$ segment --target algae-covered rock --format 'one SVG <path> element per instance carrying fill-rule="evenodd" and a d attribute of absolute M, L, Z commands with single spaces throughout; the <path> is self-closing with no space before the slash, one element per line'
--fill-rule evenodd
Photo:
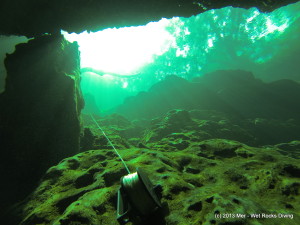
<path fill-rule="evenodd" d="M 93 150 L 89 150 L 65 159 L 55 166 L 51 167 L 44 176 L 36 190 L 21 209 L 23 213 L 22 224 L 117 224 L 116 217 L 117 191 L 120 186 L 120 178 L 128 173 L 101 130 L 102 129 L 124 159 L 131 172 L 135 172 L 136 168 L 141 167 L 148 175 L 153 184 L 158 184 L 162 186 L 162 203 L 168 204 L 170 213 L 166 215 L 164 224 L 223 224 L 300 224 L 299 210 L 300 173 L 299 160 L 296 156 L 299 141 L 259 147 L 258 142 L 264 137 L 260 133 L 256 135 L 251 128 L 249 119 L 240 120 L 216 111 L 210 111 L 173 109 L 163 116 L 146 121 L 131 121 L 122 116 L 115 114 L 105 117 L 83 115 L 84 125 L 87 130 L 84 146 L 90 146 Z M 266 215 L 275 215 L 279 218 L 264 218 Z M 268 120 L 262 119 L 257 122 L 268 124 Z M 245 143 L 257 143 L 255 148 Z"/>
<path fill-rule="evenodd" d="M 140 133 L 142 136 L 141 140 L 144 144 L 154 143 L 155 145 L 159 142 L 165 144 L 169 144 L 174 146 L 174 139 L 178 142 L 182 142 L 180 137 L 186 136 L 182 139 L 190 140 L 186 142 L 190 142 L 206 140 L 212 138 L 219 138 L 235 140 L 254 146 L 259 146 L 269 144 L 274 144 L 292 141 L 298 138 L 298 135 L 300 131 L 300 126 L 298 122 L 294 120 L 281 120 L 257 118 L 255 119 L 238 119 L 221 112 L 203 110 L 194 110 L 188 111 L 180 109 L 170 111 L 163 116 L 153 119 L 150 124 L 144 128 L 144 132 Z M 181 143 L 178 148 L 182 148 Z M 187 143 L 183 145 L 189 145 Z"/>
<path fill-rule="evenodd" d="M 185 131 L 187 127 L 192 126 L 193 122 L 190 116 L 188 111 L 176 109 L 177 110 L 172 110 L 168 112 L 165 116 L 161 118 L 156 121 L 152 121 L 152 127 L 147 131 L 145 133 L 143 140 L 145 142 L 151 142 L 160 140 L 167 136 L 167 135 L 178 132 Z"/>
<path fill-rule="evenodd" d="M 138 167 L 142 167 L 146 171 L 153 184 L 163 185 L 162 202 L 168 204 L 170 213 L 166 217 L 166 224 L 288 224 L 299 224 L 300 220 L 299 213 L 300 208 L 299 193 L 300 188 L 299 169 L 299 160 L 282 155 L 276 148 L 254 148 L 238 142 L 224 139 L 213 139 L 191 143 L 187 148 L 167 152 L 163 146 L 158 146 L 154 149 L 147 149 L 134 147 L 122 150 L 120 152 L 132 172 Z M 112 150 L 108 149 L 86 151 L 64 160 L 47 171 L 39 186 L 27 202 L 23 210 L 23 224 L 118 224 L 116 220 L 116 200 L 117 190 L 120 186 L 120 178 L 126 175 L 126 171 L 119 159 Z M 262 215 L 286 215 L 287 218 L 263 218 Z M 260 218 L 251 218 L 251 214 L 258 214 Z"/>
<path fill-rule="evenodd" d="M 285 155 L 288 155 L 295 158 L 299 159 L 300 157 L 300 141 L 292 141 L 288 143 L 282 143 L 275 145 L 278 149 L 279 148 L 281 153 Z"/>
<path fill-rule="evenodd" d="M 92 116 L 91 115 L 83 114 L 83 120 L 85 128 L 81 138 L 81 148 L 83 152 L 85 150 L 109 148 L 108 149 L 112 148 L 110 144 L 107 139 L 107 137 L 115 144 L 118 149 L 128 148 L 133 145 L 138 145 L 143 131 L 142 127 L 137 123 L 132 122 L 128 120 L 124 117 L 118 114 L 114 114 L 104 117 L 100 117 L 96 115 Z"/>
<path fill-rule="evenodd" d="M 300 131 L 300 126 L 298 121 L 294 119 L 290 120 L 279 120 L 260 118 L 251 119 L 247 118 L 243 119 L 235 118 L 230 115 L 220 112 L 212 110 L 193 110 L 189 111 L 181 109 L 175 109 L 170 111 L 161 117 L 156 117 L 150 120 L 142 119 L 138 119 L 131 121 L 117 114 L 104 117 L 95 116 L 96 120 L 117 147 L 121 149 L 125 149 L 129 147 L 151 148 L 155 149 L 160 146 L 169 151 L 185 149 L 193 143 L 210 139 L 215 138 L 234 140 L 253 146 L 257 146 L 277 144 L 277 146 L 283 154 L 287 154 L 297 158 L 298 146 L 296 140 Z M 84 115 L 85 131 L 81 141 L 81 150 L 91 149 L 111 148 L 106 138 L 102 132 L 92 120 L 89 115 Z M 251 153 L 240 152 L 240 156 L 249 157 Z M 290 144 L 283 144 L 286 142 L 290 142 Z"/>

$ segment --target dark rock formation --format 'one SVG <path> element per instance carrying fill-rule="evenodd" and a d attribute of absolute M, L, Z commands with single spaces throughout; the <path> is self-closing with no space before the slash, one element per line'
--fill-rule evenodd
<path fill-rule="evenodd" d="M 98 106 L 96 102 L 95 96 L 94 96 L 90 94 L 83 94 L 83 97 L 85 102 L 85 106 L 83 110 L 83 113 L 88 114 L 90 113 L 101 114 L 101 113 Z"/>
<path fill-rule="evenodd" d="M 300 112 L 300 106 L 298 103 L 300 100 L 300 84 L 291 80 L 281 80 L 270 83 L 265 83 L 258 79 L 254 79 L 253 73 L 239 70 L 219 70 L 194 79 L 193 81 L 201 83 L 207 88 L 218 94 L 219 98 L 227 104 L 238 111 L 241 116 L 248 118 L 263 117 L 280 119 L 299 118 Z"/>
<path fill-rule="evenodd" d="M 297 141 L 292 141 L 288 143 L 282 143 L 275 145 L 278 149 L 279 147 L 279 152 L 284 155 L 287 155 L 294 158 L 300 159 L 300 142 L 299 140 Z"/>
<path fill-rule="evenodd" d="M 143 132 L 145 128 L 144 129 L 139 125 L 132 123 L 121 115 L 115 114 L 110 115 L 104 118 L 101 118 L 95 115 L 94 116 L 98 125 L 95 124 L 90 115 L 82 114 L 83 122 L 85 128 L 85 134 L 82 139 L 81 146 L 82 150 L 88 150 L 87 148 L 89 145 L 89 150 L 94 149 L 100 149 L 105 148 L 111 149 L 112 147 L 108 142 L 102 131 L 99 129 L 98 124 L 101 128 L 109 138 L 111 142 L 115 144 L 118 149 L 122 149 L 130 147 L 132 145 L 137 145 L 141 138 Z"/>
<path fill-rule="evenodd" d="M 32 191 L 43 173 L 50 167 L 64 158 L 79 152 L 80 122 L 79 117 L 83 104 L 79 87 L 79 77 L 76 72 L 79 68 L 78 46 L 67 42 L 60 36 L 52 36 L 48 35 L 34 39 L 25 44 L 17 45 L 15 53 L 6 56 L 5 65 L 8 73 L 5 92 L 0 95 L 0 114 L 1 168 L 1 214 L 10 205 L 23 198 Z"/>
<path fill-rule="evenodd" d="M 125 116 L 130 119 L 141 118 L 152 118 L 156 116 L 160 116 L 175 108 L 190 110 L 195 109 L 215 110 L 234 113 L 236 111 L 229 105 L 224 103 L 217 94 L 207 88 L 200 83 L 193 83 L 177 76 L 168 76 L 166 79 L 153 85 L 148 92 L 141 92 L 136 96 L 125 99 L 123 104 L 116 109 L 116 112 Z"/>
<path fill-rule="evenodd" d="M 270 1 L 248 0 L 237 1 L 235 0 L 221 0 L 217 1 L 209 0 L 197 0 L 199 1 L 189 0 L 182 1 L 174 0 L 129 0 L 125 1 L 121 0 L 108 1 L 98 0 L 83 1 L 79 0 L 74 0 L 36 1 L 32 0 L 28 1 L 9 0 L 5 0 L 1 2 L 0 15 L 0 34 L 9 35 L 13 34 L 18 35 L 35 36 L 46 33 L 58 33 L 62 29 L 71 32 L 81 32 L 85 30 L 98 30 L 110 27 L 117 27 L 137 25 L 143 25 L 151 21 L 156 21 L 162 18 L 170 18 L 176 16 L 190 17 L 210 9 L 214 9 L 229 6 L 246 8 L 255 7 L 264 12 L 270 12 L 282 6 L 292 3 L 297 2 L 297 0 L 268 0 Z"/>
<path fill-rule="evenodd" d="M 214 110 L 225 113 L 236 118 L 259 118 L 288 119 L 295 118 L 299 119 L 300 111 L 300 107 L 298 103 L 300 102 L 300 84 L 292 81 L 277 81 L 273 83 L 263 83 L 262 81 L 255 79 L 252 73 L 238 70 L 234 71 L 216 71 L 196 78 L 191 82 L 175 76 L 169 76 L 164 80 L 156 84 L 147 92 L 140 93 L 136 96 L 125 99 L 124 104 L 117 108 L 116 112 L 121 114 L 131 119 L 136 118 L 151 118 L 155 116 L 160 116 L 175 108 L 190 110 L 196 109 L 205 110 Z"/>
<path fill-rule="evenodd" d="M 80 140 L 80 151 L 84 151 L 94 149 L 94 145 L 95 137 L 92 132 L 89 128 L 84 128 L 83 133 Z"/>

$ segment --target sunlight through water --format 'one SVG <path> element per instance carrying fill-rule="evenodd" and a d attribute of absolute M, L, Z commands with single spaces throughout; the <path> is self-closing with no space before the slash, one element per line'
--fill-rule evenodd
<path fill-rule="evenodd" d="M 298 63 L 294 62 L 299 54 L 300 3 L 279 8 L 269 13 L 262 13 L 256 8 L 245 9 L 229 7 L 207 11 L 201 14 L 187 18 L 181 17 L 175 17 L 171 19 L 162 19 L 157 22 L 151 22 L 144 26 L 118 28 L 111 28 L 96 32 L 84 32 L 80 34 L 61 32 L 69 42 L 77 41 L 79 46 L 81 69 L 81 87 L 84 97 L 91 100 L 85 105 L 97 104 L 101 110 L 106 110 L 122 103 L 125 98 L 148 90 L 156 83 L 163 80 L 170 75 L 175 75 L 188 80 L 218 70 L 240 70 L 251 71 L 256 77 L 269 81 L 275 80 L 287 75 L 285 70 L 289 69 L 288 77 L 297 77 L 299 73 Z"/>
<path fill-rule="evenodd" d="M 153 62 L 153 55 L 161 55 L 167 51 L 175 40 L 174 38 L 165 28 L 171 21 L 166 19 L 162 19 L 158 22 L 151 22 L 144 26 L 118 28 L 120 29 L 111 28 L 93 33 L 84 32 L 80 34 L 72 33 L 72 34 L 62 31 L 62 33 L 68 41 L 76 41 L 78 42 L 81 55 L 81 68 L 89 67 L 103 71 L 107 73 L 130 74 L 138 73 L 139 69 L 144 65 Z"/>

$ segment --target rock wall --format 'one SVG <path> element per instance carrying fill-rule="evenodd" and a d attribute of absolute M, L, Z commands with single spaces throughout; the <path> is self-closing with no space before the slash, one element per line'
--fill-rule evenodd
<path fill-rule="evenodd" d="M 1 179 L 1 186 L 0 190 L 3 196 L 1 200 L 1 209 L 8 209 L 10 205 L 24 198 L 35 186 L 43 173 L 51 166 L 57 163 L 64 158 L 79 152 L 80 122 L 79 115 L 84 103 L 79 86 L 80 78 L 79 73 L 79 60 L 78 45 L 69 43 L 60 36 L 45 35 L 34 39 L 25 44 L 17 45 L 15 53 L 6 56 L 5 63 L 7 74 L 6 91 L 0 95 L 0 125 L 1 155 L 0 163 Z"/>

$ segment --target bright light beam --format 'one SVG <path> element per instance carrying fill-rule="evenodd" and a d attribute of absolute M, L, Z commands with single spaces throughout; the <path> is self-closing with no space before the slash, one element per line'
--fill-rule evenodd
<path fill-rule="evenodd" d="M 167 51 L 175 40 L 175 38 L 165 29 L 170 23 L 170 21 L 166 19 L 161 19 L 160 21 L 148 23 L 146 26 L 128 27 L 116 29 L 116 28 L 105 29 L 105 30 L 93 33 L 84 32 L 80 34 L 73 33 L 69 34 L 63 30 L 62 33 L 69 42 L 77 41 L 79 45 L 79 49 L 81 53 L 81 68 L 89 67 L 107 72 L 123 74 L 125 75 L 130 74 L 136 74 L 140 68 L 149 63 L 153 62 L 153 55 L 161 55 Z"/>

